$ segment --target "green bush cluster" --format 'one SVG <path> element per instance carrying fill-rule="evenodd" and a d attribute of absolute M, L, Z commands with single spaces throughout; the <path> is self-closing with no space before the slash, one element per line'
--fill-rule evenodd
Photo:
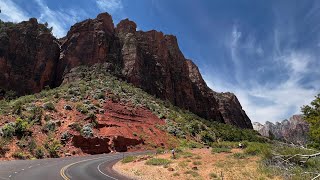
<path fill-rule="evenodd" d="M 146 165 L 155 165 L 153 166 L 167 165 L 171 163 L 171 161 L 167 159 L 159 158 L 153 158 L 151 159 L 150 159 L 146 161 Z"/>

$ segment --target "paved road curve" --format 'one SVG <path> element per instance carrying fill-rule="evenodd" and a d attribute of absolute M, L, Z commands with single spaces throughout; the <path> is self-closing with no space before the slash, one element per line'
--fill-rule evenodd
<path fill-rule="evenodd" d="M 114 163 L 123 158 L 123 156 L 144 154 L 148 152 L 133 152 L 131 153 L 123 153 L 109 154 L 93 155 L 78 157 L 72 157 L 51 159 L 33 160 L 24 160 L 4 161 L 0 162 L 0 180 L 47 180 L 67 180 L 71 179 L 80 180 L 98 180 L 102 179 L 113 180 L 127 180 L 128 178 L 122 176 L 114 172 L 111 168 Z"/>

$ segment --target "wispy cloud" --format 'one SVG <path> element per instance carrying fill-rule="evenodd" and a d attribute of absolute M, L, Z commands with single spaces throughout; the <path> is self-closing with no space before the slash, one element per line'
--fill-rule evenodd
<path fill-rule="evenodd" d="M 123 7 L 122 1 L 120 0 L 97 0 L 96 3 L 99 9 L 103 11 L 105 11 L 111 13 L 112 13 L 116 11 L 121 10 Z"/>
<path fill-rule="evenodd" d="M 4 1 L 0 1 L 1 12 L 0 15 L 0 19 L 4 21 L 17 22 L 19 22 L 23 20 L 27 20 L 29 16 L 28 13 L 24 12 L 23 9 L 11 0 L 6 0 Z"/>
<path fill-rule="evenodd" d="M 42 0 L 35 0 L 35 1 L 39 7 L 40 14 L 39 21 L 44 23 L 45 22 L 46 22 L 51 26 L 53 27 L 53 34 L 57 36 L 57 37 L 61 37 L 65 36 L 70 26 L 80 20 L 88 14 L 86 12 L 80 9 L 65 9 L 53 10 L 47 6 L 47 4 Z"/>
<path fill-rule="evenodd" d="M 244 109 L 252 121 L 264 122 L 267 121 L 277 121 L 285 119 L 294 114 L 299 114 L 301 106 L 309 103 L 319 91 L 320 86 L 318 77 L 307 81 L 310 86 L 306 87 L 304 83 L 304 79 L 309 77 L 311 72 L 313 76 L 320 77 L 320 72 L 315 64 L 317 62 L 316 55 L 309 51 L 302 49 L 293 48 L 292 43 L 293 38 L 288 37 L 287 34 L 275 30 L 273 36 L 273 49 L 267 53 L 263 50 L 260 44 L 250 32 L 242 32 L 239 26 L 234 24 L 229 32 L 226 44 L 226 49 L 229 49 L 231 61 L 234 67 L 229 69 L 229 72 L 223 72 L 233 74 L 236 82 L 232 83 L 223 77 L 223 73 L 212 75 L 212 71 L 208 70 L 203 71 L 205 79 L 209 87 L 216 91 L 223 92 L 230 91 L 235 93 L 239 99 Z M 264 77 L 262 82 L 258 77 L 268 69 L 270 77 Z M 257 61 L 257 57 L 262 58 L 261 62 Z M 296 35 L 291 32 L 290 36 Z M 249 65 L 256 64 L 253 66 Z"/>

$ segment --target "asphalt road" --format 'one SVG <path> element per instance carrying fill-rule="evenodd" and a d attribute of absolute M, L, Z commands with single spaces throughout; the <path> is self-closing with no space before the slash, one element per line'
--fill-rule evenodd
<path fill-rule="evenodd" d="M 55 158 L 51 159 L 31 160 L 24 160 L 2 161 L 0 163 L 0 180 L 66 180 L 70 179 L 81 180 L 127 180 L 128 178 L 122 176 L 113 171 L 112 170 L 112 165 L 116 162 L 123 158 L 123 156 L 144 154 L 148 152 L 130 152 L 126 153 L 105 154 L 97 155 L 93 155 L 78 157 Z"/>

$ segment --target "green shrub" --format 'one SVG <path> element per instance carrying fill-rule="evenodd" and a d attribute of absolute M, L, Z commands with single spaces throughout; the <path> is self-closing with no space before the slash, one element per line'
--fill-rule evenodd
<path fill-rule="evenodd" d="M 223 141 L 221 142 L 217 142 L 211 143 L 211 147 L 214 148 L 228 148 L 230 149 L 239 147 L 238 146 L 238 142 L 231 142 L 227 141 Z"/>
<path fill-rule="evenodd" d="M 24 159 L 22 160 L 27 159 L 28 156 L 26 155 L 22 152 L 18 151 L 19 152 L 14 152 L 12 155 L 12 157 L 19 159 Z"/>
<path fill-rule="evenodd" d="M 215 173 L 213 172 L 209 174 L 209 177 L 212 179 L 218 178 L 218 175 Z"/>
<path fill-rule="evenodd" d="M 232 156 L 237 159 L 245 159 L 247 157 L 246 154 L 242 153 L 234 153 Z"/>
<path fill-rule="evenodd" d="M 45 149 L 46 148 L 50 156 L 50 157 L 55 158 L 59 157 L 59 151 L 62 146 L 59 141 L 58 141 L 54 139 L 50 138 L 46 141 L 45 145 Z"/>
<path fill-rule="evenodd" d="M 246 148 L 245 147 L 244 153 L 248 155 L 258 155 L 267 154 L 270 150 L 270 146 L 268 144 L 262 143 L 251 142 L 249 143 L 248 144 Z"/>
<path fill-rule="evenodd" d="M 189 170 L 184 173 L 186 174 L 190 174 L 191 176 L 196 177 L 200 176 L 198 172 L 190 170 Z"/>
<path fill-rule="evenodd" d="M 212 148 L 211 152 L 214 154 L 215 153 L 231 153 L 231 149 L 230 148 L 226 148 L 222 147 L 224 148 Z"/>
<path fill-rule="evenodd" d="M 138 157 L 134 156 L 127 156 L 123 158 L 121 162 L 124 163 L 128 163 L 133 161 Z"/>
<path fill-rule="evenodd" d="M 13 122 L 5 124 L 2 128 L 3 136 L 5 138 L 11 139 L 14 135 L 15 133 L 15 123 L 11 123 Z"/>
<path fill-rule="evenodd" d="M 44 109 L 52 111 L 56 111 L 54 104 L 52 102 L 48 102 L 43 105 Z"/>
<path fill-rule="evenodd" d="M 68 126 L 72 129 L 78 131 L 76 132 L 81 132 L 82 127 L 81 126 L 79 123 L 75 122 L 71 124 Z"/>
<path fill-rule="evenodd" d="M 15 133 L 16 135 L 21 137 L 26 135 L 30 135 L 28 134 L 32 132 L 29 131 L 30 126 L 29 122 L 26 120 L 19 118 L 17 118 L 15 124 Z"/>
<path fill-rule="evenodd" d="M 43 128 L 43 131 L 47 132 L 54 131 L 55 131 L 56 127 L 56 123 L 53 121 L 51 120 L 47 122 L 46 123 Z"/>
<path fill-rule="evenodd" d="M 37 159 L 40 159 L 44 158 L 45 154 L 44 150 L 42 149 L 44 148 L 38 147 L 37 147 L 34 154 Z"/>
<path fill-rule="evenodd" d="M 83 126 L 81 130 L 81 135 L 86 138 L 93 137 L 93 132 L 92 125 L 91 124 L 87 124 Z"/>
<path fill-rule="evenodd" d="M 195 161 L 194 160 L 193 165 L 202 165 L 202 162 L 200 161 Z"/>
<path fill-rule="evenodd" d="M 35 106 L 37 107 L 33 107 L 31 110 L 31 116 L 29 117 L 29 121 L 34 123 L 35 124 L 41 124 L 42 115 L 43 113 L 41 107 Z"/>
<path fill-rule="evenodd" d="M 79 102 L 76 106 L 77 111 L 78 111 L 83 114 L 87 114 L 89 112 L 87 107 L 80 103 Z"/>
<path fill-rule="evenodd" d="M 156 166 L 163 165 L 167 165 L 171 163 L 171 161 L 166 159 L 158 158 L 151 158 L 153 159 L 148 159 L 150 160 L 146 161 L 146 165 L 152 165 Z"/>

